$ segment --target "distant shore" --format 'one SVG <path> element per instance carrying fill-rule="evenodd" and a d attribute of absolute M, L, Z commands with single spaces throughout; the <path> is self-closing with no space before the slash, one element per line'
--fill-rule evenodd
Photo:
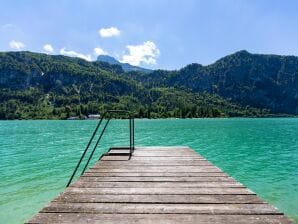
<path fill-rule="evenodd" d="M 241 118 L 254 119 L 258 118 L 262 119 L 266 118 L 270 119 L 271 118 L 298 118 L 298 115 L 278 115 L 274 116 L 262 116 L 252 117 L 248 116 L 244 117 L 196 117 L 190 118 L 170 117 L 163 117 L 149 118 L 145 118 L 135 117 L 135 119 L 142 120 L 156 120 L 161 119 L 176 120 L 180 119 L 184 120 L 199 119 L 234 119 Z M 90 119 L 86 118 L 78 118 L 74 119 L 0 119 L 0 121 L 15 121 L 19 120 L 20 121 L 38 121 L 42 120 L 57 121 L 81 121 L 85 120 L 87 121 L 94 120 L 92 121 L 100 120 L 100 118 L 95 119 L 95 118 Z M 122 120 L 126 118 L 111 118 L 114 119 L 118 119 Z"/>

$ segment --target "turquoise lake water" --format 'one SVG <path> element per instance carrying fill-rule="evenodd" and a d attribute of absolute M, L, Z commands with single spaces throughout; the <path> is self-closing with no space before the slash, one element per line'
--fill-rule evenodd
<path fill-rule="evenodd" d="M 194 119 L 136 120 L 136 146 L 154 146 L 161 145 L 166 146 L 181 145 L 190 146 L 217 166 L 257 193 L 261 197 L 284 212 L 298 223 L 298 118 L 243 119 Z M 98 121 L 0 121 L 0 223 L 21 223 L 27 220 L 63 190 L 78 160 Z M 110 145 L 128 145 L 128 122 L 124 120 L 112 120 L 97 152 L 96 157 L 107 150 Z"/>

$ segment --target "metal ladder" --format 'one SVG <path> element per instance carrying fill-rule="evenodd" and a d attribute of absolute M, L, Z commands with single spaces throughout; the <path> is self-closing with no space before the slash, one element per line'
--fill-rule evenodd
<path fill-rule="evenodd" d="M 104 156 L 119 155 L 123 155 L 121 156 L 127 155 L 129 160 L 130 159 L 134 151 L 135 146 L 134 145 L 134 118 L 131 112 L 124 110 L 108 110 L 102 115 L 100 120 L 97 125 L 89 141 L 78 162 L 66 186 L 67 187 L 70 185 L 80 166 L 88 151 L 91 144 L 95 138 L 95 137 L 98 132 L 99 128 L 102 124 L 104 119 L 107 118 L 107 120 L 102 130 L 98 136 L 97 140 L 93 148 L 81 173 L 81 175 L 83 175 L 90 162 L 99 143 L 113 115 L 117 114 L 122 116 L 126 114 L 129 118 L 129 133 L 130 131 L 129 147 L 116 147 L 110 148 L 108 152 L 102 155 L 99 159 Z M 128 152 L 118 152 L 121 150 L 125 150 Z M 113 150 L 115 151 L 117 152 L 113 152 Z"/>

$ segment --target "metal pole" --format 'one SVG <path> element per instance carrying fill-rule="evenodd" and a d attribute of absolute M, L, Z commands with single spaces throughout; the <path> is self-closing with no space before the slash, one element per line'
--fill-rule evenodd
<path fill-rule="evenodd" d="M 134 153 L 135 149 L 135 119 L 133 116 L 132 121 L 132 143 L 133 147 L 132 148 Z"/>
<path fill-rule="evenodd" d="M 68 182 L 66 186 L 67 187 L 69 186 L 71 182 L 77 171 L 77 170 L 81 163 L 85 155 L 88 150 L 91 143 L 94 137 L 97 132 L 98 129 L 101 124 L 104 117 L 106 113 L 104 113 L 101 119 L 93 133 L 92 136 L 89 141 L 79 161 L 77 164 L 75 169 L 71 176 L 71 177 Z"/>
<path fill-rule="evenodd" d="M 92 158 L 96 148 L 97 148 L 98 145 L 100 140 L 102 137 L 110 121 L 111 117 L 110 116 L 104 127 L 94 147 L 88 159 L 87 163 L 86 163 L 84 168 L 81 174 L 82 176 L 85 171 L 91 159 Z"/>
<path fill-rule="evenodd" d="M 130 156 L 131 158 L 132 150 L 132 124 L 131 115 L 129 115 L 129 126 L 130 140 Z"/>

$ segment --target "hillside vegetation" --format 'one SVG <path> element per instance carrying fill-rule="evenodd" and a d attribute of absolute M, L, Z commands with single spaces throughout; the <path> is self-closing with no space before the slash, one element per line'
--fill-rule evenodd
<path fill-rule="evenodd" d="M 204 66 L 197 64 L 192 64 L 176 71 L 157 70 L 150 72 L 135 71 L 125 72 L 120 65 L 114 65 L 104 62 L 88 62 L 81 59 L 62 56 L 53 56 L 44 54 L 27 52 L 0 52 L 0 119 L 65 119 L 72 116 L 84 117 L 90 114 L 96 114 L 108 109 L 127 109 L 133 111 L 137 117 L 159 118 L 172 117 L 190 118 L 195 117 L 267 116 L 287 114 L 288 115 L 298 115 L 298 57 L 289 57 L 266 55 L 255 55 L 242 51 L 221 59 L 212 65 Z"/>

